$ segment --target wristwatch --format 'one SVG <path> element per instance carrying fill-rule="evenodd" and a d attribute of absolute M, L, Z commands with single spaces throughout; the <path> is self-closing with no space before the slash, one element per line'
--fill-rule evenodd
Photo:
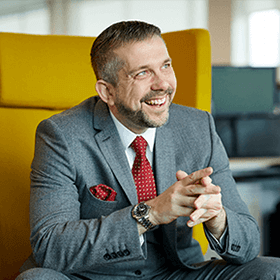
<path fill-rule="evenodd" d="M 152 207 L 148 205 L 144 202 L 140 202 L 140 203 L 134 206 L 132 210 L 132 216 L 134 219 L 148 230 L 152 229 L 157 226 L 152 224 L 152 223 L 149 219 L 149 212 L 151 208 Z"/>

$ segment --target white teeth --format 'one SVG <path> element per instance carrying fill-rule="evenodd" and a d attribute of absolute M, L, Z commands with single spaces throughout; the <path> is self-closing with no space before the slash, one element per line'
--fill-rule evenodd
<path fill-rule="evenodd" d="M 162 98 L 164 99 L 159 99 L 147 101 L 146 103 L 150 105 L 160 105 L 164 103 L 166 99 L 167 98 Z"/>

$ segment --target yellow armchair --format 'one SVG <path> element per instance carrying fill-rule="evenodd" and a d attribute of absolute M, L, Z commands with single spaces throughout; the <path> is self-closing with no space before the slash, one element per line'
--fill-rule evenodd
<path fill-rule="evenodd" d="M 94 38 L 90 37 L 56 36 L 52 35 L 44 36 L 9 33 L 0 33 L 0 175 L 0 279 L 14 279 L 18 274 L 19 268 L 31 253 L 31 249 L 29 241 L 29 203 L 30 167 L 34 152 L 35 130 L 40 121 L 52 115 L 77 104 L 89 97 L 96 94 L 94 87 L 96 80 L 90 65 L 90 59 L 89 54 Z M 178 89 L 174 102 L 210 111 L 211 99 L 211 79 L 210 40 L 208 31 L 200 29 L 194 29 L 163 34 L 170 53 L 178 80 Z M 207 251 L 208 245 L 202 226 L 195 226 L 194 231 L 194 238 L 200 241 L 203 253 Z"/>

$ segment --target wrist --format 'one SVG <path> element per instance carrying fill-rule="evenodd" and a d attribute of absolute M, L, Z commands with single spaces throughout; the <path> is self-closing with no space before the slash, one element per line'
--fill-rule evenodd
<path fill-rule="evenodd" d="M 205 224 L 207 228 L 215 237 L 215 238 L 219 240 L 220 236 L 221 237 L 225 230 L 227 226 L 227 222 L 226 213 L 224 209 L 225 208 L 222 208 L 218 215 L 207 221 Z"/>
<path fill-rule="evenodd" d="M 140 227 L 139 226 L 138 227 L 139 234 L 141 230 L 142 233 L 144 229 L 140 228 L 143 227 L 147 230 L 153 229 L 155 226 L 151 220 L 150 219 L 150 214 L 151 206 L 147 205 L 145 202 L 141 202 L 134 206 L 131 213 L 133 218 L 135 219 Z"/>
<path fill-rule="evenodd" d="M 153 204 L 153 199 L 145 202 L 148 206 L 150 206 L 151 207 L 149 213 L 149 218 L 152 224 L 156 226 L 160 225 L 160 222 L 157 221 L 159 220 L 155 217 L 157 216 L 156 213 L 155 208 Z"/>

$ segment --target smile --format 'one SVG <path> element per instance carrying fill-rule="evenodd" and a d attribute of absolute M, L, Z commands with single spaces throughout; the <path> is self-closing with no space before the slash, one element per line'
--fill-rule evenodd
<path fill-rule="evenodd" d="M 151 105 L 161 105 L 165 103 L 166 101 L 166 95 L 164 98 L 158 99 L 149 100 L 145 102 L 146 104 Z"/>

